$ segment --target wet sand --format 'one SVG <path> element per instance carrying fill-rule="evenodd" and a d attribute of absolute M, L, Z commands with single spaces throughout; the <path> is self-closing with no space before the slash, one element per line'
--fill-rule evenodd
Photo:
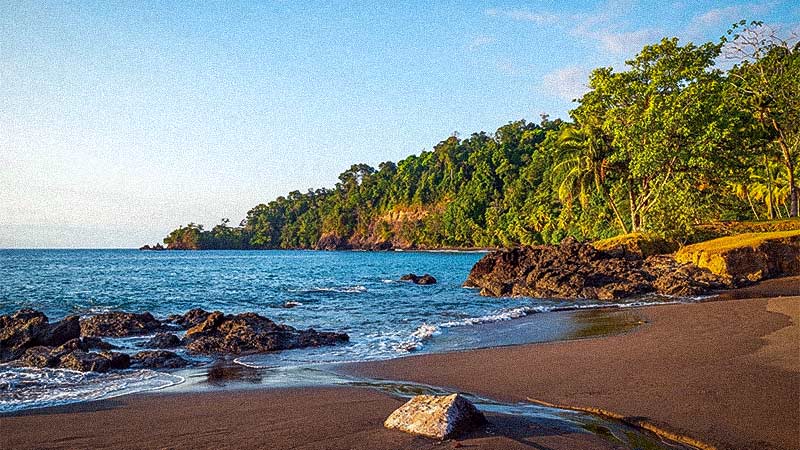
<path fill-rule="evenodd" d="M 384 362 L 343 366 L 343 371 L 371 377 L 406 380 L 442 386 L 511 401 L 535 398 L 553 403 L 597 407 L 630 416 L 644 417 L 669 429 L 710 442 L 720 448 L 751 449 L 800 449 L 800 296 L 768 299 L 745 299 L 636 309 L 648 324 L 618 336 L 411 357 Z M 0 449 L 54 448 L 257 448 L 344 449 L 453 448 L 454 442 L 442 444 L 382 428 L 382 422 L 402 401 L 371 389 L 341 388 L 248 390 L 182 394 L 148 394 L 0 416 Z M 614 445 L 594 435 L 566 431 L 545 423 L 490 414 L 491 429 L 460 439 L 463 448 L 611 449 Z M 764 285 L 772 297 L 800 290 L 800 277 Z M 763 294 L 754 288 L 739 297 Z"/>
<path fill-rule="evenodd" d="M 642 417 L 671 430 L 709 442 L 720 448 L 745 449 L 800 449 L 800 295 L 769 298 L 729 300 L 642 308 L 637 310 L 648 323 L 633 332 L 616 336 L 404 358 L 391 361 L 352 365 L 345 368 L 347 372 L 363 376 L 420 382 L 473 392 L 503 400 L 518 401 L 533 398 L 556 404 L 600 408 L 631 417 Z M 800 294 L 800 276 L 763 284 L 769 295 Z M 762 294 L 756 286 L 742 292 L 725 294 L 726 298 Z"/>

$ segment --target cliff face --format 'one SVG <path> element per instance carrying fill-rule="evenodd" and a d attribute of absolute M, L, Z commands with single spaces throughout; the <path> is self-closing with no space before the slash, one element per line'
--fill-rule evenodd
<path fill-rule="evenodd" d="M 675 254 L 676 260 L 683 263 L 691 263 L 707 269 L 716 274 L 737 279 L 746 279 L 752 281 L 759 281 L 763 279 L 800 274 L 800 230 L 760 233 L 748 233 L 716 239 L 684 247 Z"/>

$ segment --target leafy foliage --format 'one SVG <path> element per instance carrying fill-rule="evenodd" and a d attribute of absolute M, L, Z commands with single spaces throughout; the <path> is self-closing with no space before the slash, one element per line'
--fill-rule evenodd
<path fill-rule="evenodd" d="M 463 139 L 453 134 L 431 149 L 397 162 L 383 162 L 376 168 L 357 163 L 341 174 L 335 188 L 297 191 L 251 209 L 239 227 L 229 227 L 227 219 L 209 231 L 193 223 L 175 230 L 163 241 L 171 248 L 393 248 L 493 247 L 556 242 L 569 235 L 582 239 L 600 239 L 633 232 L 646 232 L 686 242 L 698 224 L 719 220 L 741 220 L 797 216 L 798 102 L 800 87 L 799 49 L 775 38 L 755 39 L 761 23 L 741 23 L 718 43 L 684 44 L 673 38 L 646 47 L 619 72 L 607 67 L 594 70 L 589 81 L 590 91 L 579 100 L 568 123 L 543 116 L 538 124 L 521 120 L 509 123 L 490 134 L 481 131 Z M 726 72 L 714 68 L 721 51 L 732 45 L 750 49 L 748 55 Z"/>

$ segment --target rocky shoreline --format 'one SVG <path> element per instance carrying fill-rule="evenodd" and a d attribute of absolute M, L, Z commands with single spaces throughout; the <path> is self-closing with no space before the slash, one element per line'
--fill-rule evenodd
<path fill-rule="evenodd" d="M 653 293 L 663 295 L 684 297 L 701 295 L 720 290 L 734 288 L 746 284 L 746 280 L 716 274 L 690 263 L 679 263 L 670 255 L 656 255 L 644 257 L 637 253 L 622 251 L 601 251 L 586 243 L 581 243 L 572 238 L 567 238 L 559 245 L 546 245 L 531 247 L 521 247 L 489 253 L 476 263 L 465 282 L 465 287 L 479 288 L 482 296 L 518 296 L 569 299 L 591 298 L 603 300 L 614 300 Z"/>
<path fill-rule="evenodd" d="M 197 308 L 180 315 L 172 315 L 162 322 L 149 313 L 108 312 L 84 318 L 72 315 L 52 324 L 44 313 L 31 309 L 23 309 L 9 315 L 0 315 L 0 362 L 25 367 L 70 369 L 85 372 L 104 372 L 116 369 L 139 368 L 160 369 L 186 367 L 191 363 L 170 349 L 183 349 L 187 354 L 216 357 L 261 352 L 274 352 L 289 349 L 333 345 L 349 341 L 348 334 L 317 331 L 313 329 L 300 330 L 284 324 L 278 324 L 267 318 L 251 312 L 227 316 L 220 311 L 210 312 Z M 101 339 L 148 335 L 154 333 L 154 337 L 138 346 L 146 349 L 135 353 L 128 353 Z M 182 339 L 175 333 L 183 333 Z"/>

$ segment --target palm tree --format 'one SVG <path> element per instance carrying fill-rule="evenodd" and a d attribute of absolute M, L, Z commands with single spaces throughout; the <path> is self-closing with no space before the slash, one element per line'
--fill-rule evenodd
<path fill-rule="evenodd" d="M 573 200 L 577 196 L 582 207 L 586 208 L 588 204 L 589 193 L 592 189 L 601 195 L 613 212 L 623 233 L 628 233 L 628 228 L 613 198 L 606 187 L 606 177 L 610 164 L 608 160 L 609 148 L 603 138 L 598 131 L 588 126 L 578 128 L 571 126 L 562 129 L 557 140 L 561 161 L 553 167 L 553 175 L 558 185 L 557 191 L 560 201 L 568 206 L 572 205 Z"/>

